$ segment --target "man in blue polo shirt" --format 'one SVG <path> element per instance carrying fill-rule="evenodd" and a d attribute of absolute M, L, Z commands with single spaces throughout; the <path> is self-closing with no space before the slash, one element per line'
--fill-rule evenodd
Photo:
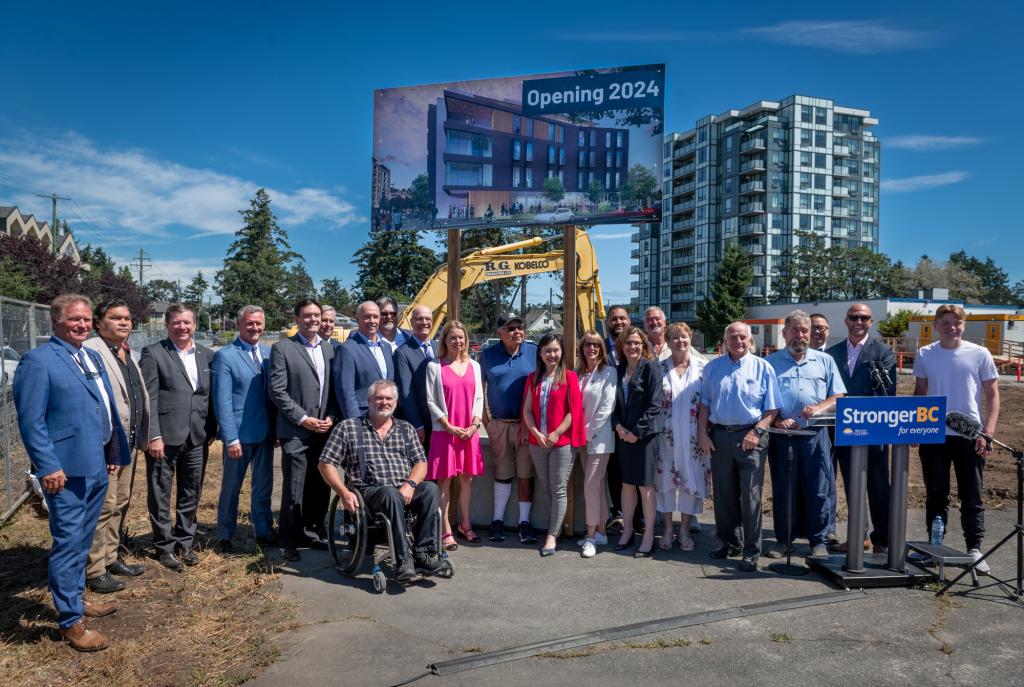
<path fill-rule="evenodd" d="M 792 529 L 794 537 L 799 531 L 808 538 L 814 557 L 828 556 L 826 541 L 831 507 L 830 484 L 834 483 L 831 458 L 831 444 L 826 427 L 816 427 L 814 436 L 775 436 L 771 442 L 769 460 L 772 479 L 774 524 L 777 544 L 767 553 L 770 557 L 781 558 L 792 545 L 792 539 L 787 541 L 788 503 L 792 502 L 792 512 L 796 521 Z M 845 395 L 846 389 L 834 360 L 829 354 L 810 348 L 811 316 L 800 310 L 795 310 L 786 317 L 782 333 L 787 347 L 766 357 L 777 375 L 782 403 L 775 426 L 781 429 L 807 429 L 808 419 L 835 407 L 836 398 Z M 794 457 L 791 476 L 787 481 L 787 461 L 790 446 Z"/>
<path fill-rule="evenodd" d="M 500 315 L 497 321 L 497 333 L 500 341 L 481 352 L 480 363 L 485 389 L 485 421 L 495 463 L 494 486 L 494 511 L 489 537 L 490 541 L 504 541 L 504 515 L 511 493 L 513 477 L 518 477 L 519 523 L 519 535 L 521 544 L 533 544 L 537 541 L 530 523 L 530 514 L 532 503 L 532 479 L 535 474 L 521 427 L 521 410 L 526 378 L 535 370 L 537 349 L 536 344 L 524 341 L 525 331 L 522 319 L 515 313 Z"/>
<path fill-rule="evenodd" d="M 705 365 L 701 386 L 698 419 L 698 448 L 711 457 L 716 532 L 722 544 L 710 554 L 712 558 L 722 559 L 742 553 L 739 569 L 748 573 L 756 570 L 761 544 L 762 510 L 761 506 L 765 454 L 768 444 L 767 429 L 775 419 L 781 404 L 776 376 L 770 364 L 751 353 L 752 338 L 749 326 L 742 322 L 734 322 L 725 329 L 725 344 L 729 352 Z"/>

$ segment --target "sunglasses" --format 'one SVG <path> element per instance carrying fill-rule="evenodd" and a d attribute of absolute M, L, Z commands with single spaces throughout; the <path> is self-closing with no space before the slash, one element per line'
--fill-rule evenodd
<path fill-rule="evenodd" d="M 602 343 L 598 342 L 583 342 L 582 347 L 585 348 L 593 347 L 594 348 L 600 348 Z"/>
<path fill-rule="evenodd" d="M 866 322 L 871 320 L 873 318 L 869 315 L 848 315 L 847 318 L 848 320 L 853 321 Z"/>
<path fill-rule="evenodd" d="M 506 331 L 511 332 L 523 331 L 523 325 L 506 325 L 504 328 Z"/>

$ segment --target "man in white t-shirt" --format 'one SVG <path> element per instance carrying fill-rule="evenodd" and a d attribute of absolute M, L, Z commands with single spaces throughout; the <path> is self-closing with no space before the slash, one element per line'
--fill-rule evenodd
<path fill-rule="evenodd" d="M 983 433 L 991 437 L 995 433 L 1000 407 L 997 370 L 990 352 L 982 346 L 963 340 L 965 313 L 960 305 L 944 304 L 937 309 L 934 320 L 940 341 L 920 348 L 914 363 L 915 395 L 938 395 L 946 397 L 947 411 L 959 411 L 982 424 Z M 991 443 L 982 436 L 973 441 L 948 429 L 945 444 L 920 445 L 920 454 L 926 491 L 926 524 L 928 528 L 938 515 L 948 527 L 948 515 L 951 463 L 955 472 L 960 500 L 961 523 L 968 553 L 978 560 L 984 534 L 984 506 L 982 496 L 982 474 L 987 457 L 991 452 Z M 984 560 L 977 567 L 977 572 L 988 573 L 988 564 Z"/>

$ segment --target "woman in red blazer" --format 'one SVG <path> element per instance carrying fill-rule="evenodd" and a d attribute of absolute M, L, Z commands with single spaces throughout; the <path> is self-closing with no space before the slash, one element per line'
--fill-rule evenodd
<path fill-rule="evenodd" d="M 586 444 L 585 425 L 581 395 L 576 373 L 565 366 L 562 337 L 556 334 L 546 334 L 538 344 L 536 369 L 528 378 L 524 393 L 522 418 L 529 434 L 530 453 L 537 473 L 538 486 L 548 492 L 550 500 L 548 533 L 540 552 L 542 556 L 551 556 L 555 551 L 557 537 L 567 510 L 567 485 L 573 462 L 574 449 Z"/>

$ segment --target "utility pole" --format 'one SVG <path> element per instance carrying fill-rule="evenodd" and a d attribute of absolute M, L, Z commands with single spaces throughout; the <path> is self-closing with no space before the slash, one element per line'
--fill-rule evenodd
<path fill-rule="evenodd" d="M 60 196 L 54 193 L 49 194 L 50 195 L 36 194 L 38 197 L 47 198 L 51 199 L 52 205 L 52 220 L 51 224 L 52 246 L 53 255 L 59 254 L 59 246 L 57 242 L 57 233 L 58 229 L 57 224 L 57 200 L 71 200 L 71 198 Z"/>
<path fill-rule="evenodd" d="M 139 276 L 138 283 L 140 287 L 144 286 L 144 269 L 150 267 L 152 264 L 149 258 L 144 253 L 143 249 L 140 249 L 137 257 L 132 261 L 134 266 L 138 266 L 138 274 Z"/>

